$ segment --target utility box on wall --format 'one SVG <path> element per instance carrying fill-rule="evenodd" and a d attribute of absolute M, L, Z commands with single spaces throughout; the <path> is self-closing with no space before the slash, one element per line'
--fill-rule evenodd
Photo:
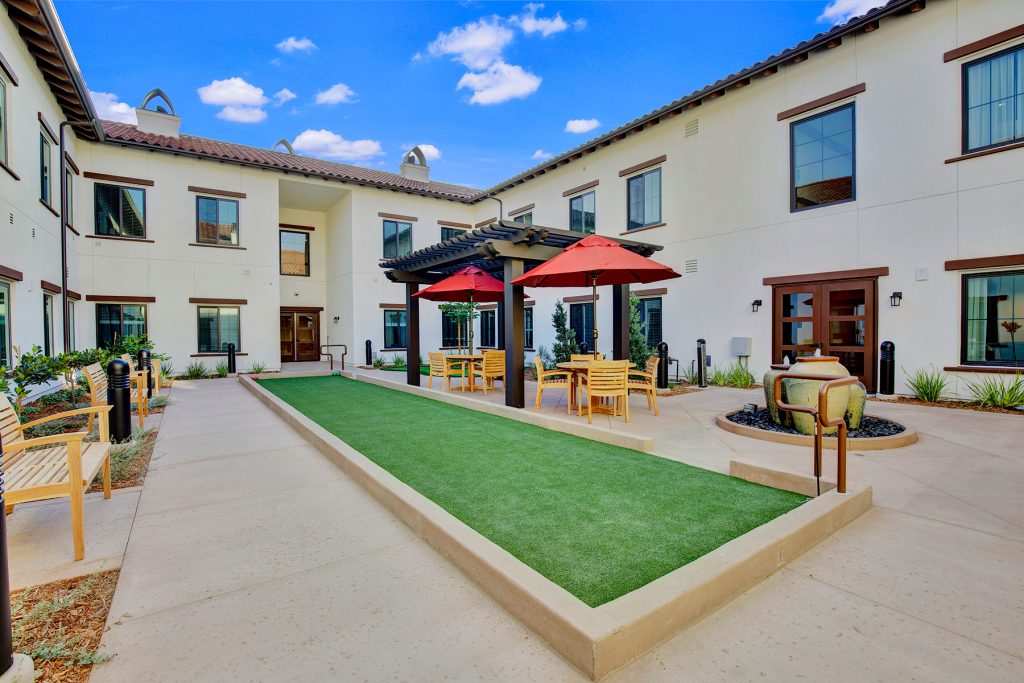
<path fill-rule="evenodd" d="M 732 354 L 739 357 L 748 357 L 751 355 L 752 343 L 752 337 L 732 337 Z"/>

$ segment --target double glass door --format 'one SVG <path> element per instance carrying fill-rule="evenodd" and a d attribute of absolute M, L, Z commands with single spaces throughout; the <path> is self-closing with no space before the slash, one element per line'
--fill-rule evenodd
<path fill-rule="evenodd" d="M 282 362 L 303 361 L 319 361 L 319 312 L 282 311 L 280 315 L 280 332 L 281 358 Z"/>
<path fill-rule="evenodd" d="M 875 353 L 876 319 L 876 281 L 872 279 L 805 283 L 775 287 L 773 298 L 773 361 L 780 364 L 787 355 L 792 363 L 800 356 L 812 355 L 820 347 L 822 355 L 836 356 L 851 373 L 857 375 L 870 392 L 874 391 L 876 357 Z"/>

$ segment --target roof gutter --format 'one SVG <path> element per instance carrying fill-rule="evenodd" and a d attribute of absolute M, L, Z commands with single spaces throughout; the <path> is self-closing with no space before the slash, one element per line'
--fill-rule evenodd
<path fill-rule="evenodd" d="M 56 46 L 78 96 L 86 112 L 90 127 L 100 142 L 106 138 L 103 129 L 81 72 L 55 9 L 51 0 L 36 0 L 41 12 L 41 19 L 45 24 Z"/>

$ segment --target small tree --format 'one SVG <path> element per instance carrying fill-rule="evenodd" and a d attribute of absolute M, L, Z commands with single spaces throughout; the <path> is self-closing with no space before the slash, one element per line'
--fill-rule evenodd
<path fill-rule="evenodd" d="M 656 351 L 647 344 L 646 324 L 642 322 L 639 310 L 639 298 L 630 294 L 629 303 L 630 351 L 630 359 L 638 369 L 644 368 L 649 356 Z"/>
<path fill-rule="evenodd" d="M 480 316 L 477 310 L 478 304 L 475 302 L 446 302 L 439 305 L 439 310 L 443 313 L 456 319 L 457 323 L 457 347 L 461 354 L 463 343 L 463 329 L 467 331 L 465 338 L 468 340 L 472 325 L 472 321 Z"/>
<path fill-rule="evenodd" d="M 579 353 L 580 349 L 574 333 L 568 324 L 568 317 L 562 301 L 557 300 L 552 318 L 552 324 L 555 330 L 555 341 L 552 348 L 555 363 L 571 361 L 571 354 Z"/>

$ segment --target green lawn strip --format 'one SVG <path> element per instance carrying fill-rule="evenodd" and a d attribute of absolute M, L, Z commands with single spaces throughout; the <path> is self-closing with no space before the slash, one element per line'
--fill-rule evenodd
<path fill-rule="evenodd" d="M 407 372 L 407 366 L 386 366 L 378 369 L 386 371 L 397 372 Z M 419 371 L 421 375 L 425 376 L 429 376 L 429 365 L 421 365 Z"/>
<path fill-rule="evenodd" d="M 751 483 L 678 462 L 537 427 L 339 376 L 266 380 L 262 385 L 398 478 L 590 606 L 598 606 L 638 588 L 807 501 L 804 496 Z"/>

